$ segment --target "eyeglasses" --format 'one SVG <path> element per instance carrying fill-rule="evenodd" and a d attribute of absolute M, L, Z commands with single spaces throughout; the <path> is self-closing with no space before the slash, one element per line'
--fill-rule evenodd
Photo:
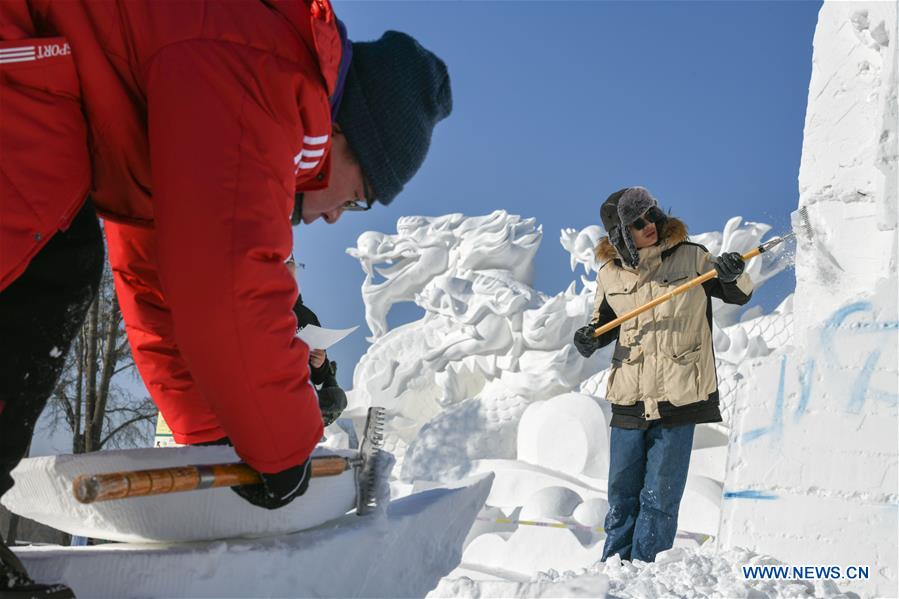
<path fill-rule="evenodd" d="M 362 179 L 364 200 L 356 199 L 348 201 L 342 207 L 343 211 L 365 211 L 370 210 L 375 200 L 374 199 L 372 191 L 368 184 L 367 180 L 364 176 Z"/>
<path fill-rule="evenodd" d="M 285 261 L 285 265 L 292 266 L 303 269 L 305 268 L 305 264 L 296 262 L 293 251 Z"/>
<path fill-rule="evenodd" d="M 648 209 L 643 215 L 643 216 L 636 219 L 631 225 L 638 231 L 646 227 L 648 223 L 656 223 L 664 219 L 665 217 L 664 213 L 657 207 L 653 206 Z"/>

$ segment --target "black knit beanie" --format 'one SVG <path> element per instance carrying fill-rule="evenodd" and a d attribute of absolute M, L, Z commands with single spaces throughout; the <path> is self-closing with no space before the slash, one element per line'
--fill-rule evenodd
<path fill-rule="evenodd" d="M 344 93 L 338 113 L 337 120 L 372 189 L 376 199 L 385 205 L 391 202 L 420 168 L 428 151 L 434 125 L 452 112 L 452 97 L 449 76 L 444 62 L 408 35 L 400 32 L 388 31 L 378 41 L 353 43 L 352 58 L 347 75 Z"/>

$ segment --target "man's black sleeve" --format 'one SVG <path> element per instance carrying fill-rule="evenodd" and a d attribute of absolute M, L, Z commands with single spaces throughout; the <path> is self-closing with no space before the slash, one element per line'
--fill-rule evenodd
<path fill-rule="evenodd" d="M 599 319 L 593 323 L 595 330 L 617 318 L 617 316 L 605 297 L 604 298 L 599 310 Z M 597 339 L 598 348 L 604 347 L 617 340 L 620 330 L 620 325 L 601 335 Z"/>
<path fill-rule="evenodd" d="M 703 283 L 706 294 L 711 297 L 716 297 L 729 304 L 744 305 L 752 298 L 752 292 L 746 294 L 741 291 L 735 281 L 731 283 L 724 283 L 716 277 Z"/>
<path fill-rule="evenodd" d="M 752 298 L 752 291 L 750 290 L 748 294 L 743 292 L 738 285 L 739 278 L 733 282 L 729 283 L 723 283 L 719 278 L 715 277 L 703 283 L 703 287 L 705 292 L 708 297 L 716 297 L 729 304 L 744 305 Z M 698 250 L 697 257 L 697 274 L 702 274 L 710 270 L 715 268 L 715 257 L 702 245 L 689 242 L 682 245 L 688 246 L 692 246 Z M 741 278 L 745 275 L 741 274 Z"/>

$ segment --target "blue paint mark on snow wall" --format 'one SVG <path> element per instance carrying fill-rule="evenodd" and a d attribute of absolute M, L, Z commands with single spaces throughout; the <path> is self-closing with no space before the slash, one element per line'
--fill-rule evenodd
<path fill-rule="evenodd" d="M 778 499 L 778 495 L 755 490 L 743 490 L 741 491 L 733 491 L 723 493 L 723 499 L 743 499 L 766 500 L 774 500 Z"/>

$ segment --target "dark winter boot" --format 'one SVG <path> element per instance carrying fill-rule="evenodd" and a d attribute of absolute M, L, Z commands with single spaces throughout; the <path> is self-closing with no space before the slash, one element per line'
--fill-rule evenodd
<path fill-rule="evenodd" d="M 30 578 L 19 559 L 6 545 L 0 536 L 0 599 L 74 599 L 75 595 L 70 588 L 61 584 L 42 584 L 36 583 Z"/>

